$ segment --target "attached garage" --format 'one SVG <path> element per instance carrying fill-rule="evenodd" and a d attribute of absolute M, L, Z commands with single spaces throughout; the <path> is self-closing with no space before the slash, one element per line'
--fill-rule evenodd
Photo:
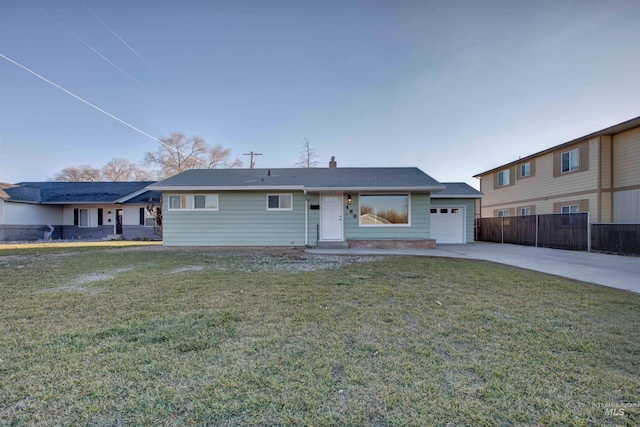
<path fill-rule="evenodd" d="M 474 224 L 476 201 L 482 197 L 482 193 L 471 187 L 467 183 L 457 183 L 443 183 L 445 190 L 431 194 L 430 213 L 430 238 L 436 240 L 436 244 L 453 244 L 474 243 Z"/>
<path fill-rule="evenodd" d="M 431 238 L 436 240 L 436 244 L 457 244 L 465 243 L 465 222 L 466 214 L 464 206 L 438 206 L 431 208 L 430 212 L 431 230 Z"/>

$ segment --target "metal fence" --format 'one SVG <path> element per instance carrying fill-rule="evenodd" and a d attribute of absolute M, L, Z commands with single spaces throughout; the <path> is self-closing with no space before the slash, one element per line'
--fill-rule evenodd
<path fill-rule="evenodd" d="M 477 241 L 504 243 L 572 250 L 593 251 L 624 255 L 640 256 L 640 224 L 613 224 L 597 223 L 589 224 L 589 213 L 572 213 L 568 214 L 553 214 L 483 218 L 475 218 L 475 233 Z"/>
<path fill-rule="evenodd" d="M 614 254 L 625 255 L 640 256 L 640 224 L 621 224 L 599 223 L 591 223 L 591 249 L 595 251 Z"/>

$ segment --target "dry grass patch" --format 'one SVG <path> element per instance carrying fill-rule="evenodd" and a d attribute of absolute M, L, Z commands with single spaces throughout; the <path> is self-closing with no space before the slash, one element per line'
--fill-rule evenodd
<path fill-rule="evenodd" d="M 241 426 L 270 425 L 451 425 L 493 426 L 498 425 L 639 425 L 640 369 L 637 362 L 640 357 L 640 296 L 634 294 L 484 262 L 440 259 L 311 256 L 295 250 L 247 250 L 165 249 L 157 251 L 91 251 L 68 257 L 30 260 L 27 269 L 21 261 L 5 261 L 0 281 L 0 425 L 192 425 Z M 626 405 L 622 414 L 608 410 L 605 405 Z M 97 274 L 102 280 L 80 280 Z M 85 292 L 64 288 L 81 285 Z"/>

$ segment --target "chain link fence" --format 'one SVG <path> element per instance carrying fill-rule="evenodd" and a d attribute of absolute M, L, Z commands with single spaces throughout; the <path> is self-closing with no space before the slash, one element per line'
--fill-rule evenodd
<path fill-rule="evenodd" d="M 541 215 L 477 218 L 475 224 L 476 241 L 514 244 L 570 250 L 591 251 L 624 255 L 640 256 L 640 224 L 613 224 L 597 223 L 589 224 L 589 213 L 572 213 L 568 214 L 545 214 Z"/>
<path fill-rule="evenodd" d="M 591 249 L 595 251 L 614 254 L 625 255 L 640 256 L 640 224 L 621 224 L 599 223 L 591 223 Z"/>

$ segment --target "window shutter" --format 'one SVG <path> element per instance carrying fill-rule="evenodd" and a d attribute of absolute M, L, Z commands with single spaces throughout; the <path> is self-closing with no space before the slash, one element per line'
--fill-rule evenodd
<path fill-rule="evenodd" d="M 139 224 L 141 225 L 145 225 L 145 211 L 144 213 L 145 208 L 141 207 L 139 210 Z"/>
<path fill-rule="evenodd" d="M 589 211 L 589 200 L 587 199 L 583 199 L 579 201 L 579 212 L 584 213 L 585 213 Z"/>
<path fill-rule="evenodd" d="M 515 208 L 509 208 L 508 211 L 509 212 L 509 216 L 515 216 Z"/>
<path fill-rule="evenodd" d="M 102 208 L 98 208 L 97 212 L 98 214 L 98 219 L 97 217 L 98 225 L 99 226 L 103 225 L 103 210 Z"/>
<path fill-rule="evenodd" d="M 561 213 L 561 209 L 562 203 L 560 202 L 554 202 L 553 205 L 553 213 Z"/>
<path fill-rule="evenodd" d="M 589 143 L 590 142 L 586 141 L 579 146 L 579 170 L 582 171 L 587 171 L 589 168 Z"/>
<path fill-rule="evenodd" d="M 562 164 L 561 157 L 562 153 L 561 151 L 557 151 L 553 153 L 554 160 L 553 173 L 554 178 L 557 177 L 561 176 L 561 162 Z"/>
<path fill-rule="evenodd" d="M 76 208 L 75 207 L 73 214 L 74 214 L 73 225 L 78 226 L 79 222 L 79 210 Z"/>
<path fill-rule="evenodd" d="M 530 162 L 530 177 L 536 176 L 535 175 L 535 159 L 531 159 Z"/>

